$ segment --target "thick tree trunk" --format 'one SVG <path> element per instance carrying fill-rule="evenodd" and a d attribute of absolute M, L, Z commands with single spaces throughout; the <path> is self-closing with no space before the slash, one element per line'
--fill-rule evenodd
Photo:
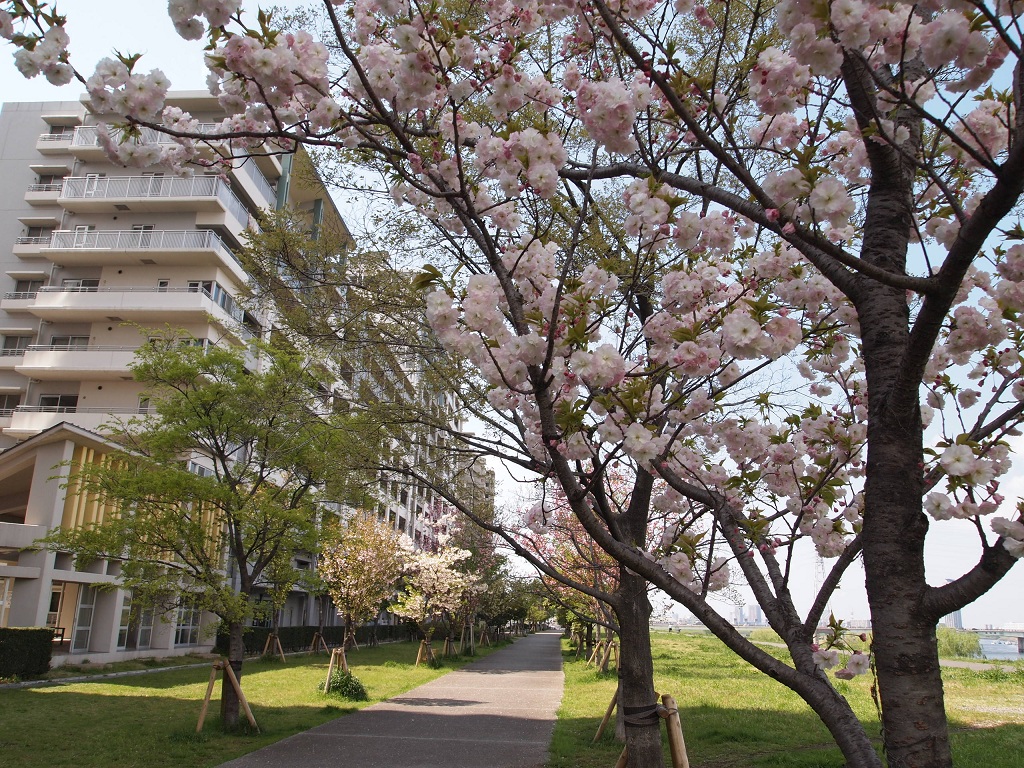
<path fill-rule="evenodd" d="M 864 556 L 867 589 L 874 633 L 873 648 L 878 676 L 886 749 L 890 765 L 901 768 L 951 768 L 952 764 L 935 632 L 936 617 L 927 615 L 922 608 L 927 587 L 923 556 L 924 539 L 929 525 L 921 507 L 921 470 L 915 458 L 920 456 L 920 426 L 889 422 L 874 429 L 868 461 L 864 531 Z"/>
<path fill-rule="evenodd" d="M 647 581 L 620 566 L 619 599 L 616 609 L 620 634 L 619 703 L 625 722 L 626 745 L 629 768 L 663 768 L 660 718 L 653 709 L 658 704 L 653 685 L 653 666 L 650 641 L 649 621 L 652 609 L 647 595 Z"/>
<path fill-rule="evenodd" d="M 240 701 L 230 681 L 229 676 L 225 673 L 222 680 L 221 703 L 221 717 L 223 728 L 228 731 L 237 728 L 239 722 L 240 708 Z M 231 667 L 240 684 L 245 651 L 243 639 L 244 625 L 240 622 L 231 622 L 229 626 L 229 641 L 227 662 Z"/>

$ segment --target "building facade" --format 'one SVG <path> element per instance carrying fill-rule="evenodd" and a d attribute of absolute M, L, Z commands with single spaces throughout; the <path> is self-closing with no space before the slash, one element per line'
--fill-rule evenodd
<path fill-rule="evenodd" d="M 303 155 L 250 158 L 227 173 L 179 177 L 162 168 L 128 169 L 110 164 L 99 145 L 97 119 L 82 102 L 6 104 L 0 115 L 0 289 L 0 626 L 52 626 L 55 630 L 55 660 L 84 656 L 96 662 L 204 650 L 214 642 L 206 628 L 214 619 L 184 602 L 163 616 L 131 609 L 131 593 L 115 588 L 119 567 L 117 560 L 78 564 L 69 554 L 35 548 L 32 543 L 54 528 L 83 524 L 103 514 L 96 501 L 63 489 L 56 467 L 111 448 L 102 437 L 104 423 L 147 413 L 147 402 L 129 367 L 149 328 L 183 329 L 199 343 L 243 344 L 269 332 L 269 318 L 246 310 L 238 300 L 248 276 L 235 254 L 263 210 L 286 206 L 307 213 L 315 228 L 326 215 L 341 218 L 313 173 L 296 174 L 293 165 L 310 162 Z M 220 119 L 216 100 L 204 93 L 179 93 L 167 101 L 211 123 Z M 294 624 L 310 622 L 308 595 L 292 595 L 281 618 Z"/>

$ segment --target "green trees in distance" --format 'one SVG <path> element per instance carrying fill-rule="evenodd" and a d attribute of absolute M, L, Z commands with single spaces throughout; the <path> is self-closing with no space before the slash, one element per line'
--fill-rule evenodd
<path fill-rule="evenodd" d="M 67 481 L 69 492 L 91 494 L 116 511 L 97 525 L 55 532 L 48 540 L 49 547 L 74 553 L 79 559 L 122 558 L 121 585 L 132 592 L 134 605 L 169 609 L 184 602 L 217 615 L 230 631 L 228 662 L 240 678 L 243 659 L 243 628 L 262 610 L 254 598 L 264 587 L 285 594 L 298 575 L 292 567 L 292 555 L 316 548 L 318 523 L 333 503 L 361 495 L 363 471 L 375 454 L 373 435 L 361 413 L 335 414 L 318 402 L 313 378 L 299 357 L 277 350 L 198 346 L 174 332 L 166 332 L 141 349 L 132 367 L 136 379 L 146 384 L 151 411 L 147 417 L 108 426 L 121 447 L 96 462 L 71 467 Z M 238 723 L 238 701 L 230 685 L 223 686 L 221 715 L 226 728 Z"/>

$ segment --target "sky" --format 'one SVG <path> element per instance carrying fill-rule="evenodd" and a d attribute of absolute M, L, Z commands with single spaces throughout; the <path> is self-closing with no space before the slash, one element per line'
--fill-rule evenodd
<path fill-rule="evenodd" d="M 141 71 L 159 67 L 171 81 L 173 89 L 188 90 L 204 89 L 206 71 L 202 63 L 202 43 L 184 41 L 176 34 L 166 14 L 167 0 L 61 0 L 57 6 L 67 15 L 72 63 L 88 78 L 99 58 L 112 55 L 112 51 L 145 54 L 138 66 Z M 961 574 L 978 559 L 977 532 L 965 521 L 934 523 L 925 556 L 929 583 L 940 584 Z M 1019 564 L 996 588 L 962 611 L 964 627 L 1002 626 L 1011 622 L 1024 622 L 1024 564 Z M 84 89 L 73 83 L 58 89 L 40 77 L 27 81 L 13 66 L 10 47 L 0 50 L 0 99 L 7 101 L 77 100 Z M 849 571 L 831 606 L 839 617 L 862 620 L 869 617 L 861 570 L 857 566 Z M 799 563 L 799 575 L 793 590 L 799 605 L 808 605 L 815 581 L 816 563 L 812 556 Z M 1020 457 L 1020 467 L 1003 480 L 1002 491 L 1009 501 L 1024 495 L 1024 457 Z M 499 491 L 506 503 L 513 503 L 518 484 L 498 469 Z M 276 6 L 295 7 L 305 4 L 294 0 L 278 0 Z M 249 13 L 255 10 L 257 2 L 246 0 L 244 7 Z M 1012 506 L 1007 503 L 1003 516 L 1011 516 Z M 733 609 L 723 607 L 723 614 L 731 618 Z"/>

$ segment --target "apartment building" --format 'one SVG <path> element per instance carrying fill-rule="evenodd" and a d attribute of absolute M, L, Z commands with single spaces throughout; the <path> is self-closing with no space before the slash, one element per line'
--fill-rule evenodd
<path fill-rule="evenodd" d="M 341 220 L 322 184 L 318 184 L 305 154 L 251 158 L 225 175 L 178 177 L 161 168 L 131 169 L 111 165 L 98 145 L 97 119 L 82 102 L 8 103 L 0 112 L 0 308 L 0 626 L 52 626 L 56 630 L 55 658 L 79 655 L 94 661 L 183 653 L 213 645 L 204 625 L 213 620 L 185 602 L 168 615 L 131 612 L 131 595 L 120 589 L 98 589 L 102 584 L 116 584 L 120 566 L 116 560 L 78 564 L 68 554 L 33 549 L 32 543 L 56 526 L 77 526 L 103 518 L 99 501 L 65 490 L 54 476 L 61 462 L 88 461 L 112 447 L 102 437 L 104 423 L 147 413 L 147 401 L 128 368 L 138 347 L 147 342 L 146 328 L 170 326 L 188 331 L 200 343 L 245 343 L 268 332 L 270 318 L 243 309 L 237 298 L 247 276 L 235 254 L 260 210 L 286 206 L 306 211 L 314 228 L 329 216 Z M 178 93 L 168 101 L 211 123 L 219 119 L 217 101 L 205 93 Z M 307 622 L 306 597 L 298 593 L 289 603 L 290 624 Z"/>

